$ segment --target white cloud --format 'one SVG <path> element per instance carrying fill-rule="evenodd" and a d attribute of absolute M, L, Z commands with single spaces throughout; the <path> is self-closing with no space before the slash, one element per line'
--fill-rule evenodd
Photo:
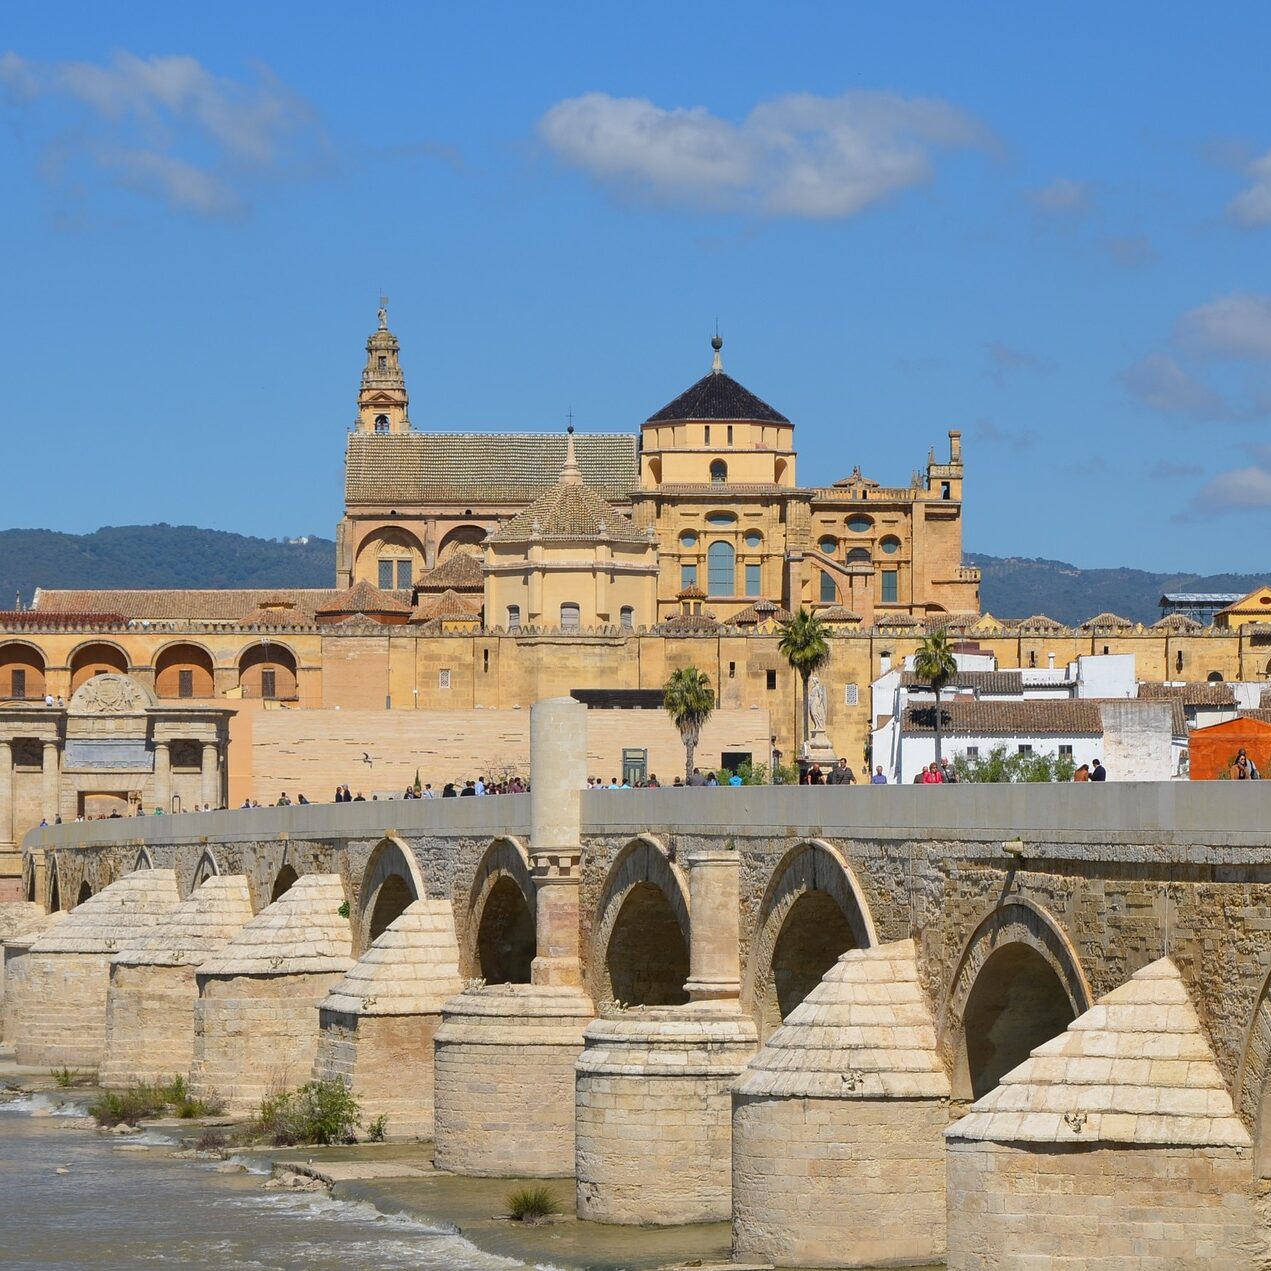
<path fill-rule="evenodd" d="M 1077 217 L 1091 211 L 1094 205 L 1093 187 L 1090 183 L 1067 178 L 1060 178 L 1043 187 L 1029 192 L 1029 199 L 1039 211 L 1051 215 L 1066 217 Z"/>
<path fill-rule="evenodd" d="M 1209 481 L 1192 502 L 1193 510 L 1198 513 L 1213 513 L 1231 510 L 1271 508 L 1271 469 L 1261 466 L 1250 466 L 1219 474 Z"/>
<path fill-rule="evenodd" d="M 157 56 L 145 59 L 121 50 L 105 63 L 28 61 L 11 52 L 0 55 L 0 82 L 14 107 L 31 109 L 43 101 L 54 111 L 55 120 L 44 170 L 70 179 L 86 165 L 112 183 L 200 215 L 223 216 L 241 211 L 246 203 L 246 188 L 252 177 L 289 175 L 309 164 L 325 145 L 309 106 L 262 67 L 243 82 L 214 74 L 190 56 Z"/>
<path fill-rule="evenodd" d="M 1250 294 L 1236 294 L 1220 298 L 1186 313 L 1178 321 L 1175 334 L 1180 344 L 1196 353 L 1224 358 L 1259 361 L 1271 360 L 1271 296 Z"/>
<path fill-rule="evenodd" d="M 1163 413 L 1180 415 L 1199 420 L 1223 420 L 1231 417 L 1233 413 L 1229 404 L 1220 393 L 1190 376 L 1177 362 L 1163 354 L 1156 353 L 1148 356 L 1122 372 L 1118 378 L 1125 388 L 1146 405 Z"/>
<path fill-rule="evenodd" d="M 995 383 L 1004 386 L 1014 373 L 1020 371 L 1035 372 L 1050 372 L 1055 366 L 1053 360 L 1008 345 L 999 341 L 990 341 L 984 346 L 988 360 L 988 373 Z"/>
<path fill-rule="evenodd" d="M 1228 213 L 1237 223 L 1252 227 L 1271 225 L 1271 151 L 1245 164 L 1245 172 L 1253 183 L 1228 204 Z"/>
<path fill-rule="evenodd" d="M 646 100 L 591 93 L 557 103 L 540 119 L 539 133 L 557 157 L 609 187 L 668 203 L 685 203 L 704 208 L 813 219 L 849 217 L 888 195 L 930 179 L 934 149 L 961 148 L 983 144 L 986 135 L 971 117 L 944 101 L 859 91 L 832 98 L 797 93 L 758 104 L 740 124 L 725 120 L 700 107 L 666 109 Z"/>

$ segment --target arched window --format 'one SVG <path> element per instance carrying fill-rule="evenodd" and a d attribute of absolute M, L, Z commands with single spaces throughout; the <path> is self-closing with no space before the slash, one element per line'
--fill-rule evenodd
<path fill-rule="evenodd" d="M 727 466 L 725 462 L 717 459 L 710 464 L 710 479 L 712 483 L 725 483 L 727 480 Z"/>
<path fill-rule="evenodd" d="M 630 632 L 634 631 L 634 610 L 632 606 L 622 606 L 620 610 L 620 624 L 623 631 Z"/>
<path fill-rule="evenodd" d="M 387 415 L 381 414 L 375 417 L 375 432 L 378 434 L 387 434 L 390 430 L 389 419 Z"/>
<path fill-rule="evenodd" d="M 833 577 L 823 570 L 820 575 L 820 599 L 822 603 L 836 603 L 838 598 L 836 586 Z"/>
<path fill-rule="evenodd" d="M 871 559 L 869 550 L 863 547 L 857 547 L 851 549 L 847 554 L 847 561 L 849 564 L 854 563 L 868 563 Z"/>
<path fill-rule="evenodd" d="M 733 546 L 726 541 L 718 540 L 710 544 L 707 555 L 708 594 L 712 596 L 726 596 L 735 594 L 735 555 Z"/>
<path fill-rule="evenodd" d="M 519 630 L 521 626 L 521 611 L 519 605 L 509 605 L 507 608 L 507 630 L 510 632 Z"/>
<path fill-rule="evenodd" d="M 1210 672 L 1207 677 L 1207 682 L 1222 682 L 1224 677 L 1220 672 L 1215 670 Z"/>
<path fill-rule="evenodd" d="M 581 629 L 580 608 L 578 604 L 570 602 L 565 602 L 560 605 L 560 627 L 562 631 L 576 632 Z"/>

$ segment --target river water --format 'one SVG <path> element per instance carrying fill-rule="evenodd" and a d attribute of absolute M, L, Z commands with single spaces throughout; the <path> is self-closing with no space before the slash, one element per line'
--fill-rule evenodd
<path fill-rule="evenodd" d="M 264 1193 L 260 1176 L 217 1173 L 214 1165 L 170 1158 L 157 1134 L 118 1141 L 81 1128 L 59 1128 L 57 1116 L 38 1115 L 54 1102 L 44 1095 L 0 1106 L 0 1265 L 7 1271 L 129 1271 L 135 1268 L 215 1268 L 219 1271 L 369 1271 L 410 1267 L 426 1271 L 513 1271 L 528 1264 L 481 1252 L 460 1236 L 402 1215 L 383 1215 L 368 1201 L 330 1199 L 325 1193 Z M 151 1152 L 136 1150 L 139 1143 L 155 1144 Z"/>

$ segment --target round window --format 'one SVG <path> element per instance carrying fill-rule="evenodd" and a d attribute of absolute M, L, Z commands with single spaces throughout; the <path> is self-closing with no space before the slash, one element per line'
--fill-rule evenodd
<path fill-rule="evenodd" d="M 882 551 L 887 554 L 895 554 L 900 548 L 900 540 L 894 536 L 887 536 L 880 541 L 879 545 Z"/>
<path fill-rule="evenodd" d="M 758 548 L 762 543 L 762 536 L 760 532 L 756 530 L 749 530 L 745 535 L 744 540 L 746 547 L 753 549 Z"/>
<path fill-rule="evenodd" d="M 730 525 L 735 523 L 737 518 L 735 514 L 727 511 L 715 511 L 707 514 L 705 518 L 707 524 L 719 526 L 720 525 Z"/>
<path fill-rule="evenodd" d="M 695 531 L 687 530 L 680 534 L 679 543 L 685 549 L 694 547 L 697 543 L 698 537 Z"/>
<path fill-rule="evenodd" d="M 818 542 L 818 547 L 821 552 L 828 555 L 832 555 L 836 552 L 838 544 L 836 538 L 829 536 L 824 536 Z"/>
<path fill-rule="evenodd" d="M 872 521 L 870 517 L 858 514 L 848 518 L 846 523 L 849 530 L 856 533 L 862 533 L 868 531 L 872 526 Z"/>

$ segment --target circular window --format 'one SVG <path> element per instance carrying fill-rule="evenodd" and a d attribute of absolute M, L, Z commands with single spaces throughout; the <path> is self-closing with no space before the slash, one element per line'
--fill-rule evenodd
<path fill-rule="evenodd" d="M 871 528 L 873 523 L 870 517 L 858 514 L 848 518 L 846 522 L 847 528 L 854 533 L 862 533 L 867 531 Z"/>
<path fill-rule="evenodd" d="M 692 548 L 697 544 L 698 538 L 697 533 L 691 530 L 687 530 L 680 534 L 679 541 L 680 545 L 684 548 Z"/>
<path fill-rule="evenodd" d="M 836 552 L 838 544 L 836 538 L 829 536 L 825 536 L 818 540 L 818 548 L 823 554 L 832 555 Z"/>
<path fill-rule="evenodd" d="M 715 511 L 707 514 L 705 518 L 707 524 L 719 526 L 720 525 L 730 525 L 735 523 L 737 519 L 735 514 L 727 511 Z"/>
<path fill-rule="evenodd" d="M 887 536 L 880 541 L 879 546 L 883 552 L 890 555 L 896 553 L 900 548 L 900 540 L 894 536 Z"/>
<path fill-rule="evenodd" d="M 760 532 L 756 530 L 750 530 L 745 533 L 744 541 L 746 546 L 751 549 L 758 548 L 762 543 L 762 536 Z"/>

